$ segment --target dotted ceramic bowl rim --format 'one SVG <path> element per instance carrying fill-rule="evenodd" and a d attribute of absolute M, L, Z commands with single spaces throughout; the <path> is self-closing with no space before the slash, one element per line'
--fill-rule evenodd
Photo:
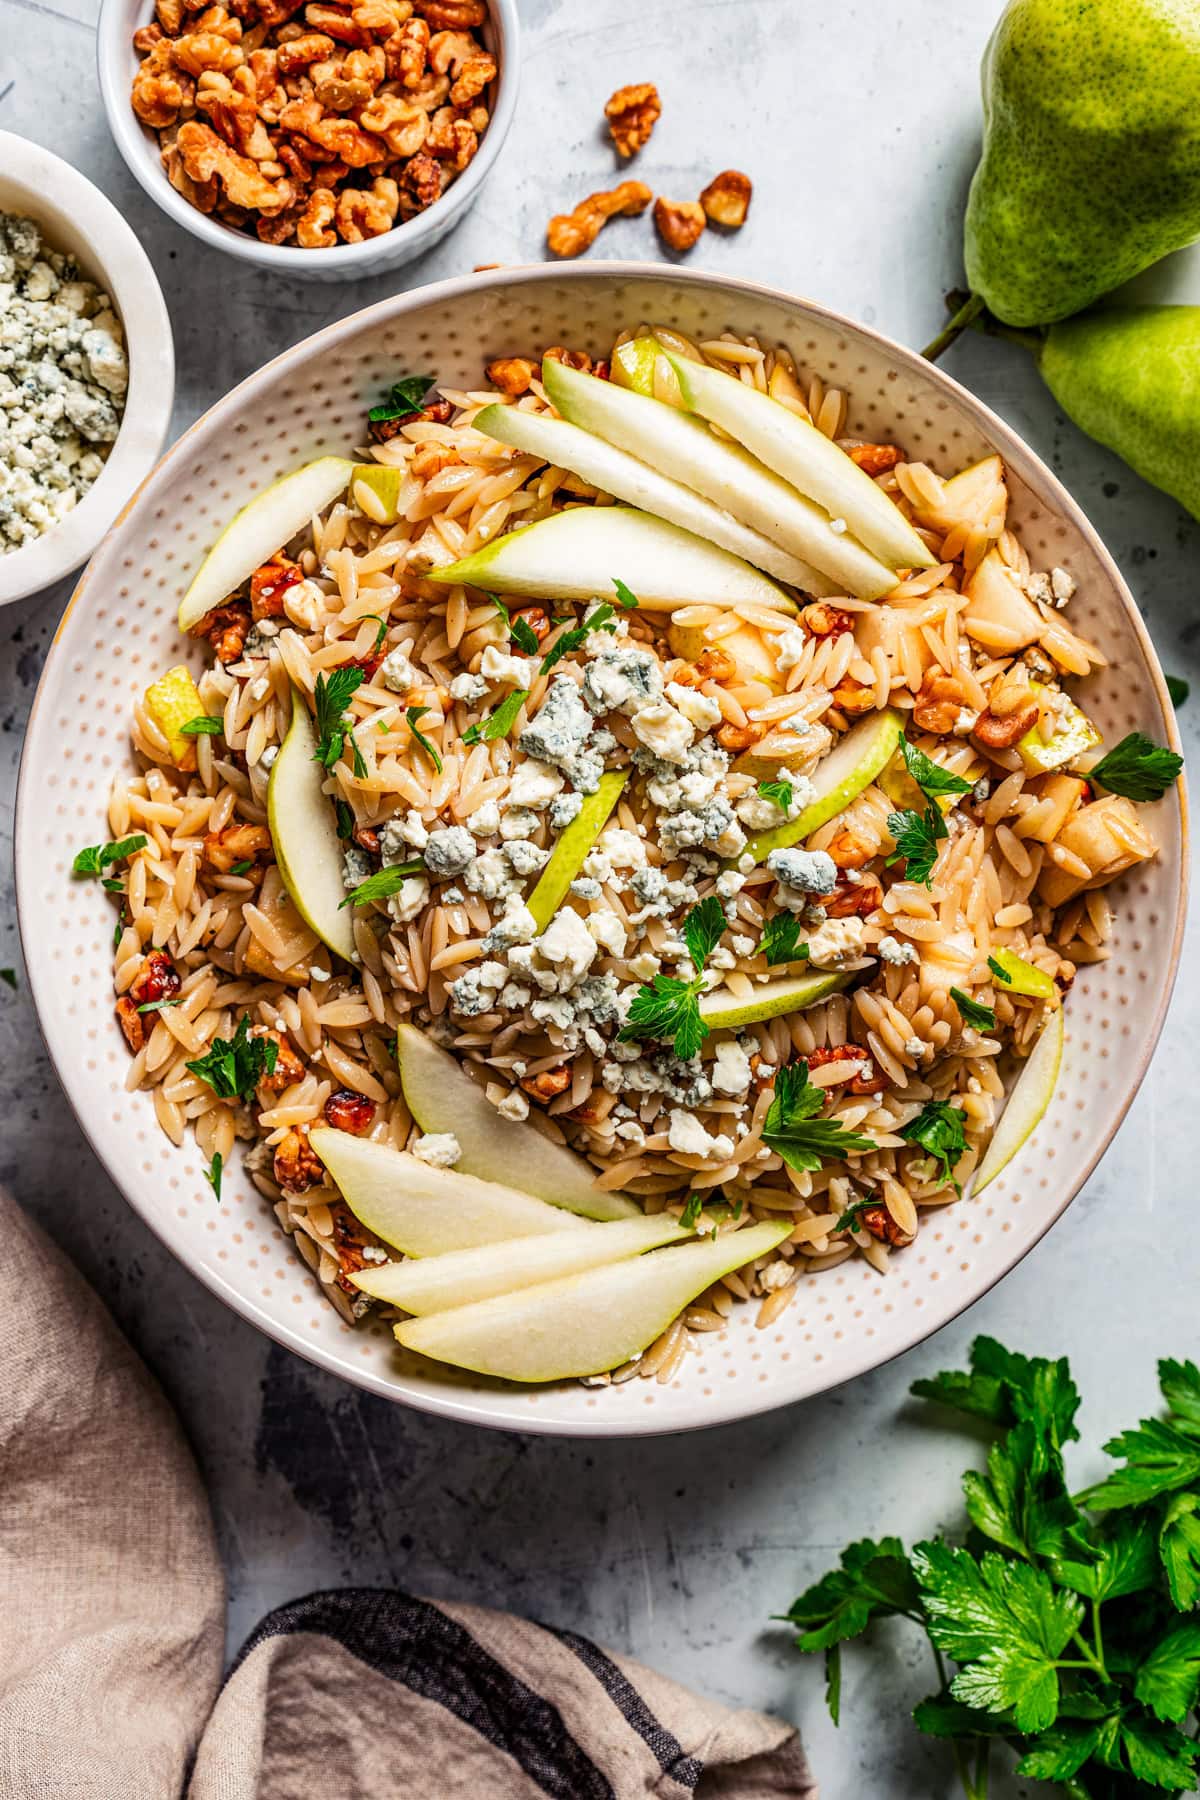
<path fill-rule="evenodd" d="M 109 779 L 95 765 L 132 767 L 126 736 L 128 698 L 148 679 L 139 645 L 148 632 L 166 631 L 151 660 L 179 652 L 173 606 L 204 540 L 194 528 L 178 560 L 166 540 L 185 534 L 240 445 L 257 452 L 256 485 L 280 470 L 279 413 L 290 398 L 305 437 L 289 457 L 335 447 L 322 384 L 330 374 L 354 417 L 413 339 L 436 345 L 443 381 L 463 381 L 482 356 L 554 341 L 599 342 L 620 323 L 660 317 L 710 332 L 725 324 L 783 338 L 850 387 L 859 429 L 900 437 L 914 452 L 964 461 L 993 447 L 1006 459 L 1019 530 L 1087 576 L 1073 605 L 1105 632 L 1114 662 L 1093 697 L 1102 725 L 1119 732 L 1132 722 L 1179 748 L 1174 715 L 1149 637 L 1120 573 L 1076 504 L 1012 430 L 951 378 L 902 347 L 821 307 L 749 282 L 642 264 L 600 263 L 487 272 L 398 296 L 326 328 L 276 358 L 215 405 L 172 447 L 117 521 L 80 580 L 55 639 L 31 712 L 17 792 L 16 867 L 19 922 L 34 1001 L 52 1060 L 83 1129 L 114 1181 L 160 1239 L 216 1294 L 281 1344 L 383 1397 L 486 1426 L 585 1437 L 670 1433 L 750 1416 L 842 1384 L 911 1348 L 986 1292 L 1038 1242 L 1091 1174 L 1137 1092 L 1159 1034 L 1177 967 L 1186 905 L 1187 821 L 1182 784 L 1154 810 L 1162 856 L 1124 886 L 1112 962 L 1082 970 L 1067 1007 L 1068 1041 L 1060 1087 L 1040 1130 L 982 1198 L 927 1215 L 921 1238 L 882 1279 L 860 1261 L 800 1281 L 795 1302 L 766 1332 L 755 1332 L 752 1307 L 702 1343 L 667 1387 L 636 1380 L 614 1389 L 510 1389 L 401 1358 L 382 1325 L 350 1330 L 314 1292 L 311 1276 L 240 1169 L 228 1172 L 226 1204 L 202 1203 L 201 1157 L 190 1139 L 177 1151 L 159 1132 L 149 1095 L 123 1093 L 124 1055 L 112 1019 L 108 944 L 113 919 L 96 884 L 69 882 L 71 851 L 97 835 Z M 64 747 L 63 733 L 86 698 L 97 727 L 85 745 Z M 88 636 L 121 700 L 97 709 Z M 112 604 L 125 635 L 116 642 L 106 620 Z M 1111 1073 L 1101 1071 L 1110 1040 L 1119 1055 Z M 1123 952 L 1138 959 L 1124 981 Z M 139 548 L 148 562 L 132 576 Z"/>

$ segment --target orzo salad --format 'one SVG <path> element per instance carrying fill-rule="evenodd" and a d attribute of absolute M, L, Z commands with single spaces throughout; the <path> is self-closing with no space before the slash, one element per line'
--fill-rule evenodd
<path fill-rule="evenodd" d="M 180 608 L 181 627 L 206 647 L 203 672 L 169 669 L 145 692 L 132 725 L 139 770 L 113 787 L 107 842 L 76 864 L 114 892 L 117 1014 L 132 1056 L 128 1086 L 150 1091 L 161 1127 L 177 1146 L 194 1131 L 217 1194 L 235 1148 L 332 1303 L 351 1322 L 382 1308 L 407 1350 L 510 1380 L 674 1378 L 690 1345 L 748 1301 L 760 1326 L 779 1318 L 804 1275 L 861 1256 L 881 1272 L 918 1237 L 925 1213 L 992 1179 L 1040 1119 L 1052 1095 L 1063 1039 L 1063 1005 L 1079 966 L 1108 956 L 1108 882 L 1156 852 L 1145 811 L 1178 774 L 1178 758 L 1137 734 L 1109 747 L 1088 715 L 1086 677 L 1106 659 L 1070 623 L 1071 573 L 1034 569 L 1012 529 L 1001 458 L 941 472 L 846 434 L 847 398 L 778 349 L 728 335 L 697 345 L 667 327 L 627 331 L 601 362 L 577 349 L 498 359 L 494 386 L 471 392 L 404 375 L 371 413 L 360 461 L 330 455 L 283 478 L 236 517 L 200 568 Z"/>

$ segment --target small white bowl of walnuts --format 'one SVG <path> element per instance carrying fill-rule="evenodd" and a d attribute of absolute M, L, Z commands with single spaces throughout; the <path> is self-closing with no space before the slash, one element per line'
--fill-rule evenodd
<path fill-rule="evenodd" d="M 500 150 L 515 108 L 518 64 L 516 0 L 196 0 L 103 0 L 98 33 L 99 77 L 110 129 L 133 175 L 166 212 L 201 241 L 261 267 L 328 280 L 360 277 L 407 262 L 431 248 L 470 206 Z"/>

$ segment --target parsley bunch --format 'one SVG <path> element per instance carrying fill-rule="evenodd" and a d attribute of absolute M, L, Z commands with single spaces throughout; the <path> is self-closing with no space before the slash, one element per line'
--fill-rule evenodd
<path fill-rule="evenodd" d="M 1124 1464 L 1090 1489 L 1072 1495 L 1064 1472 L 1063 1449 L 1079 1436 L 1075 1421 L 1080 1399 L 1066 1360 L 1031 1359 L 982 1336 L 971 1346 L 970 1367 L 913 1383 L 912 1393 L 983 1421 L 997 1432 L 984 1472 L 969 1470 L 962 1479 L 969 1529 L 962 1547 L 936 1537 L 907 1552 L 895 1537 L 851 1543 L 835 1568 L 797 1599 L 785 1617 L 798 1629 L 797 1648 L 825 1652 L 828 1701 L 835 1723 L 840 1713 L 840 1646 L 885 1616 L 904 1616 L 926 1631 L 937 1668 L 940 1689 L 914 1709 L 918 1729 L 950 1742 L 966 1800 L 985 1800 L 994 1744 L 1004 1741 L 1018 1754 L 1017 1776 L 1057 1783 L 1064 1800 L 1130 1800 L 1195 1789 L 1200 1725 L 1200 1370 L 1191 1362 L 1162 1361 L 1158 1375 L 1168 1418 L 1145 1420 L 1103 1446 Z"/>
<path fill-rule="evenodd" d="M 249 1015 L 242 1014 L 232 1040 L 214 1038 L 204 1057 L 187 1063 L 187 1068 L 210 1087 L 220 1099 L 249 1101 L 264 1075 L 273 1075 L 278 1057 L 278 1044 L 265 1036 L 250 1036 Z"/>
<path fill-rule="evenodd" d="M 723 907 L 716 895 L 711 895 L 689 912 L 682 931 L 696 974 L 690 981 L 658 974 L 635 994 L 619 1037 L 624 1041 L 643 1039 L 671 1039 L 676 1056 L 686 1061 L 696 1055 L 709 1029 L 700 1014 L 699 998 L 704 989 L 703 973 L 706 962 L 723 935 L 727 922 Z"/>
<path fill-rule="evenodd" d="M 942 794 L 959 795 L 970 791 L 971 783 L 943 767 L 902 737 L 899 748 L 909 774 L 921 791 L 927 803 L 923 814 L 909 808 L 888 815 L 887 826 L 896 843 L 895 851 L 886 859 L 889 867 L 901 860 L 906 862 L 905 879 L 924 885 L 931 885 L 933 867 L 937 859 L 939 844 L 947 839 L 949 834 L 938 799 Z"/>

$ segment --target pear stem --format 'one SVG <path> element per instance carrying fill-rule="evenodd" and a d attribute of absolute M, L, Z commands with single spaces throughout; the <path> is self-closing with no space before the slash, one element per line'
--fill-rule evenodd
<path fill-rule="evenodd" d="M 971 326 L 984 310 L 984 302 L 980 295 L 970 294 L 954 313 L 941 332 L 920 352 L 925 359 L 935 363 L 965 329 Z M 952 302 L 960 297 L 956 293 L 950 297 Z"/>

